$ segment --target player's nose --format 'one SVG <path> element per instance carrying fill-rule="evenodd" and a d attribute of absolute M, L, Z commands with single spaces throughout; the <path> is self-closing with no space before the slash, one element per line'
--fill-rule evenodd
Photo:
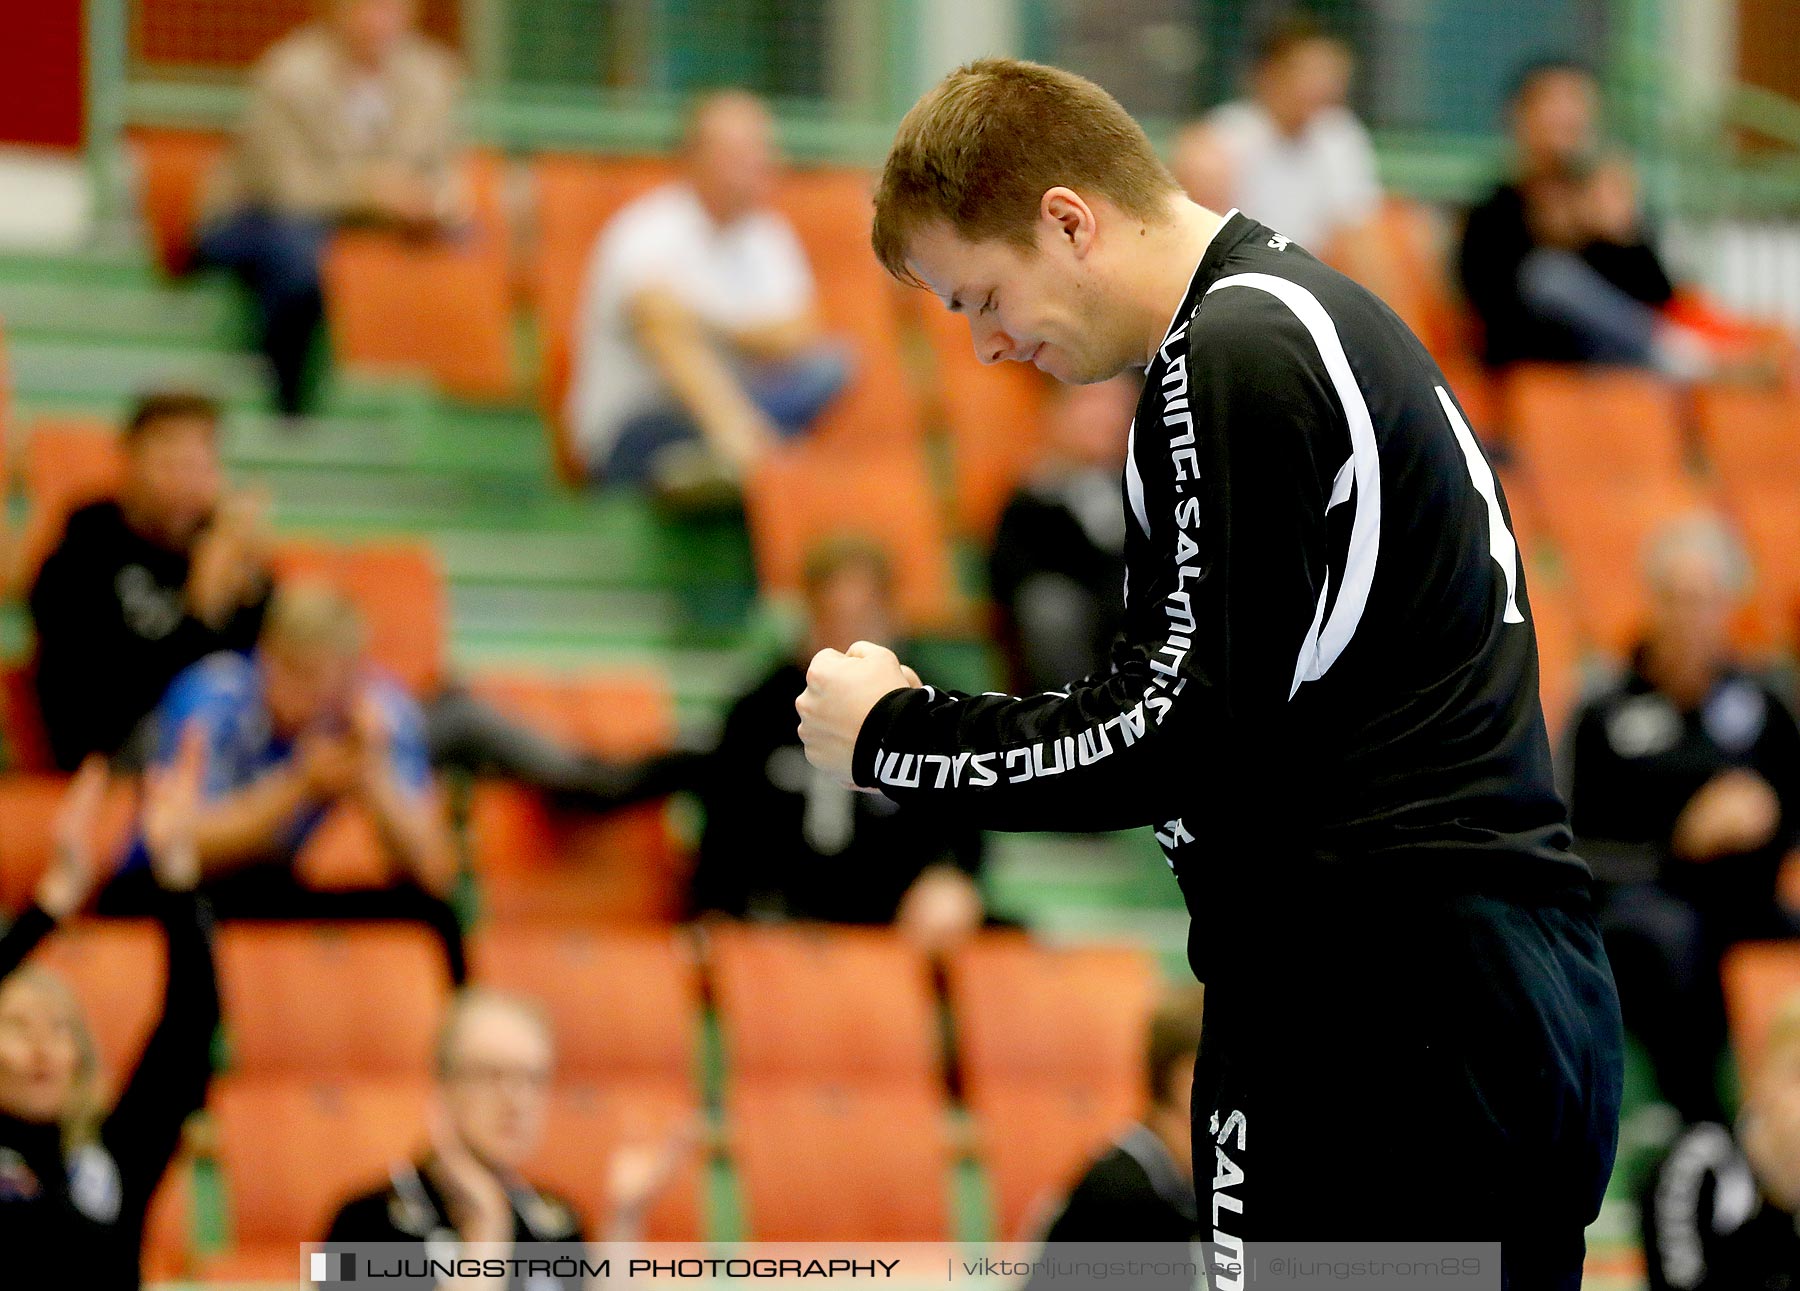
<path fill-rule="evenodd" d="M 1016 348 L 1011 338 L 996 326 L 985 330 L 980 325 L 971 321 L 975 351 L 979 360 L 986 366 L 1017 357 Z"/>

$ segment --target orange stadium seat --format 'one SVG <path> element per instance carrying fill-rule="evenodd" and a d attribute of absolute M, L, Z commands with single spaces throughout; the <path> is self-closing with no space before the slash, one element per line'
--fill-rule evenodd
<path fill-rule="evenodd" d="M 1569 575 L 1584 633 L 1597 647 L 1620 655 L 1631 648 L 1643 626 L 1642 556 L 1646 542 L 1665 522 L 1706 503 L 1706 493 L 1687 472 L 1680 424 L 1672 388 L 1654 376 L 1636 371 L 1528 364 L 1509 373 L 1504 388 L 1508 420 L 1546 530 L 1555 539 Z"/>
<path fill-rule="evenodd" d="M 1800 506 L 1794 495 L 1772 490 L 1762 490 L 1739 499 L 1733 509 L 1753 564 L 1752 611 L 1760 639 L 1791 647 L 1800 635 Z"/>
<path fill-rule="evenodd" d="M 477 784 L 470 807 L 471 837 L 490 912 L 503 921 L 567 922 L 594 919 L 609 923 L 668 921 L 680 913 L 685 866 L 662 803 L 651 802 L 603 815 L 554 811 L 537 792 L 509 784 Z M 585 674 L 486 673 L 472 680 L 474 693 L 497 708 L 545 733 L 604 757 L 628 759 L 670 748 L 677 730 L 666 676 L 647 669 Z"/>
<path fill-rule="evenodd" d="M 1698 387 L 1695 397 L 1700 436 L 1709 462 L 1733 500 L 1766 491 L 1781 491 L 1790 499 L 1800 495 L 1800 392 L 1787 386 L 1763 387 L 1715 385 Z"/>
<path fill-rule="evenodd" d="M 106 1089 L 114 1096 L 131 1074 L 160 1015 L 167 969 L 162 932 L 147 920 L 84 920 L 63 926 L 38 949 L 28 961 L 56 973 L 72 988 L 94 1037 Z"/>
<path fill-rule="evenodd" d="M 1751 556 L 1754 570 L 1748 634 L 1751 643 L 1791 648 L 1800 632 L 1800 502 L 1800 393 L 1790 388 L 1754 388 L 1714 385 L 1697 390 L 1696 401 L 1702 443 Z"/>
<path fill-rule="evenodd" d="M 381 232 L 348 230 L 334 237 L 323 266 L 330 328 L 337 357 L 349 365 L 422 371 L 448 393 L 473 400 L 502 400 L 517 390 L 513 366 L 508 234 L 501 200 L 502 162 L 496 154 L 476 149 L 464 163 L 465 182 L 472 199 L 472 227 L 455 239 L 412 241 Z"/>
<path fill-rule="evenodd" d="M 43 562 L 61 539 L 68 516 L 82 506 L 117 494 L 123 463 L 118 436 L 110 425 L 96 418 L 71 417 L 34 419 L 23 449 L 23 485 L 28 508 L 13 575 L 15 586 L 22 592 L 29 590 Z"/>
<path fill-rule="evenodd" d="M 1147 953 L 1137 948 L 1112 946 L 1046 947 L 1021 934 L 1003 933 L 979 937 L 954 952 L 947 961 L 947 979 L 965 1089 L 971 1105 L 978 1108 L 1006 1090 L 1031 1086 L 1085 1090 L 1134 1107 L 1144 1098 L 1144 1044 L 1160 985 L 1155 965 Z"/>
<path fill-rule="evenodd" d="M 219 937 L 219 961 L 232 1073 L 250 1076 L 424 1077 L 429 1071 L 432 1044 L 449 991 L 441 948 L 426 929 L 410 923 L 266 923 L 243 921 L 226 925 Z"/>
<path fill-rule="evenodd" d="M 803 1087 L 739 1087 L 730 1100 L 730 1134 L 744 1195 L 746 1234 L 754 1241 L 936 1241 L 950 1238 L 949 1185 L 950 1150 L 941 1095 L 927 1091 L 855 1086 Z"/>
<path fill-rule="evenodd" d="M 1536 568 L 1527 572 L 1527 586 L 1538 649 L 1540 698 L 1553 751 L 1560 749 L 1560 740 L 1583 690 L 1582 651 L 1579 630 L 1580 614 L 1565 580 L 1549 577 Z"/>
<path fill-rule="evenodd" d="M 54 823 L 59 805 L 68 784 L 68 778 L 57 774 L 31 774 L 0 777 L 0 909 L 18 910 L 30 899 L 37 884 L 50 862 L 54 847 Z M 117 780 L 110 786 L 97 827 L 95 843 L 97 856 L 111 861 L 125 845 L 132 829 L 136 795 L 130 785 Z"/>
<path fill-rule="evenodd" d="M 228 1078 L 216 1082 L 210 1103 L 217 1130 L 218 1157 L 236 1244 L 230 1253 L 204 1262 L 202 1270 L 210 1280 L 294 1281 L 299 1271 L 299 1243 L 322 1240 L 338 1207 L 353 1196 L 384 1183 L 392 1166 L 414 1159 L 424 1149 L 429 1088 L 425 1081 L 334 1081 Z"/>
<path fill-rule="evenodd" d="M 873 176 L 862 170 L 824 169 L 792 173 L 781 185 L 776 204 L 792 224 L 808 256 L 818 288 L 821 320 L 827 332 L 854 345 L 854 369 L 849 387 L 823 416 L 813 434 L 867 450 L 877 445 L 915 442 L 923 432 L 919 401 L 906 372 L 898 324 L 899 309 L 894 285 L 870 252 Z"/>
<path fill-rule="evenodd" d="M 141 174 L 143 213 L 157 261 L 166 273 L 179 276 L 190 266 L 201 213 L 201 205 L 207 179 L 227 148 L 227 137 L 218 131 L 132 127 L 126 136 L 138 156 Z"/>
<path fill-rule="evenodd" d="M 429 695 L 443 677 L 447 610 L 443 574 L 435 551 L 426 544 L 401 542 L 337 545 L 318 542 L 284 542 L 278 546 L 273 559 L 278 576 L 316 578 L 333 584 L 356 604 L 367 624 L 370 659 L 416 694 Z"/>
<path fill-rule="evenodd" d="M 559 1084 L 553 1089 L 542 1147 L 522 1172 L 531 1183 L 562 1195 L 583 1215 L 590 1240 L 603 1240 L 602 1226 L 610 1210 L 609 1167 L 614 1153 L 623 1149 L 654 1152 L 674 1149 L 678 1154 L 674 1175 L 645 1216 L 644 1241 L 695 1241 L 701 1238 L 702 1157 L 699 1147 L 701 1112 L 693 1091 L 673 1086 L 567 1081 L 567 1059 L 559 1037 Z"/>
<path fill-rule="evenodd" d="M 184 1150 L 171 1163 L 152 1199 L 146 1220 L 141 1272 L 146 1283 L 180 1281 L 190 1272 L 192 1216 L 192 1162 Z"/>
<path fill-rule="evenodd" d="M 1659 487 L 1684 480 L 1686 472 L 1680 422 L 1672 387 L 1656 376 L 1635 370 L 1535 364 L 1519 366 L 1508 373 L 1503 388 L 1507 421 L 1543 505 L 1554 509 L 1570 495 L 1586 497 L 1593 488 Z"/>
<path fill-rule="evenodd" d="M 1032 367 L 1015 363 L 983 365 L 974 353 L 967 319 L 948 312 L 930 292 L 912 292 L 912 301 L 936 366 L 932 386 L 940 403 L 951 445 L 956 525 L 961 532 L 984 543 L 990 540 L 1011 494 L 1041 453 L 1041 421 L 1052 383 Z"/>
<path fill-rule="evenodd" d="M 1743 943 L 1729 950 L 1722 961 L 1722 975 L 1732 1044 L 1740 1073 L 1754 1072 L 1759 1066 L 1769 1030 L 1783 1010 L 1800 998 L 1800 943 L 1790 942 Z"/>
<path fill-rule="evenodd" d="M 977 1147 L 991 1180 L 998 1240 L 1027 1241 L 1039 1235 L 1053 1209 L 1093 1158 L 1100 1154 L 1120 1131 L 1130 1125 L 1142 1110 L 1136 1102 L 1122 1097 L 1097 1095 L 1090 1090 L 1029 1086 L 996 1090 L 976 1114 Z"/>
<path fill-rule="evenodd" d="M 700 984 L 697 964 L 687 938 L 672 931 L 492 927 L 483 929 L 472 946 L 473 976 L 478 982 L 538 999 L 548 1010 L 554 1030 L 559 1074 L 565 1079 L 609 1083 L 656 1084 L 684 1094 L 690 1103 L 696 1098 L 695 1057 L 700 1015 Z"/>
<path fill-rule="evenodd" d="M 489 671 L 476 675 L 470 687 L 482 699 L 541 730 L 601 756 L 627 758 L 668 749 L 676 736 L 675 712 L 666 674 L 656 669 L 623 669 L 600 672 L 564 674 L 518 671 Z"/>
<path fill-rule="evenodd" d="M 533 160 L 532 173 L 537 205 L 536 248 L 531 277 L 543 354 L 542 409 L 560 475 L 568 484 L 584 484 L 585 474 L 562 413 L 573 366 L 574 331 L 589 258 L 600 231 L 625 204 L 675 177 L 673 161 L 654 157 L 598 157 L 546 153 Z"/>
<path fill-rule="evenodd" d="M 734 1085 L 739 1089 L 788 1082 L 838 1082 L 915 1091 L 936 1090 L 939 1079 L 939 1049 L 927 962 L 917 950 L 887 930 L 818 927 L 779 929 L 726 925 L 708 930 L 707 947 L 710 975 Z"/>
<path fill-rule="evenodd" d="M 486 913 L 500 923 L 569 924 L 589 923 L 622 924 L 663 923 L 680 916 L 686 863 L 670 831 L 665 805 L 651 802 L 598 816 L 553 811 L 539 793 L 521 786 L 483 781 L 474 787 L 469 808 L 469 833 Z"/>
<path fill-rule="evenodd" d="M 921 449 L 914 443 L 854 448 L 816 440 L 791 445 L 762 462 L 749 480 L 745 500 L 759 577 L 765 590 L 782 594 L 798 594 L 807 553 L 822 540 L 850 533 L 874 542 L 886 551 L 895 571 L 898 605 L 904 622 L 916 628 L 953 626 L 964 610 L 955 597 L 946 532 Z"/>

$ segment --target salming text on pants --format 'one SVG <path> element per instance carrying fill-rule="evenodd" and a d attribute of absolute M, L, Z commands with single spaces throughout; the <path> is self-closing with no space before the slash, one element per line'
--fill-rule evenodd
<path fill-rule="evenodd" d="M 1614 1158 L 1622 1070 L 1617 1000 L 1587 894 L 1572 888 L 1562 899 L 1521 904 L 1495 896 L 1418 893 L 1377 898 L 1332 892 L 1327 889 L 1249 930 L 1231 968 L 1208 982 L 1205 1026 L 1194 1094 L 1195 1159 L 1202 1228 L 1220 1242 L 1500 1241 L 1507 1288 L 1552 1291 L 1580 1286 L 1585 1226 L 1596 1216 Z"/>

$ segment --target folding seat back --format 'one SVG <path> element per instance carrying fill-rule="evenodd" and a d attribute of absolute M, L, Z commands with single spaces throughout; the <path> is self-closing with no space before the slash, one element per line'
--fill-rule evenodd
<path fill-rule="evenodd" d="M 943 1241 L 951 1237 L 948 1201 L 950 1155 L 940 1099 L 930 1094 L 845 1085 L 824 1087 L 782 1086 L 739 1088 L 731 1099 L 731 1137 L 744 1194 L 747 1236 L 756 1241 Z"/>
<path fill-rule="evenodd" d="M 1084 1090 L 1129 1101 L 1143 1094 L 1144 1046 L 1160 983 L 1149 954 L 1135 947 L 1095 946 L 1056 948 L 1039 945 L 1024 935 L 993 934 L 970 941 L 948 958 L 947 978 L 965 1087 L 971 1104 L 979 1109 L 990 1096 L 1014 1086 L 1035 1085 Z"/>
<path fill-rule="evenodd" d="M 692 1102 L 700 1009 L 699 971 L 689 942 L 672 931 L 519 928 L 502 926 L 483 929 L 472 950 L 476 981 L 539 1000 L 548 1012 L 555 1034 L 559 1073 L 564 1079 L 603 1083 L 637 1082 L 687 1092 Z"/>
<path fill-rule="evenodd" d="M 888 930 L 843 928 L 770 929 L 732 925 L 712 930 L 707 938 L 711 980 L 735 1087 L 790 1081 L 884 1084 L 913 1089 L 936 1089 L 939 1063 L 928 968 L 921 954 Z"/>
<path fill-rule="evenodd" d="M 450 992 L 440 946 L 425 928 L 411 923 L 272 923 L 240 921 L 225 925 L 219 937 L 219 957 L 232 1073 L 247 1076 L 424 1078 L 430 1071 L 432 1047 Z"/>

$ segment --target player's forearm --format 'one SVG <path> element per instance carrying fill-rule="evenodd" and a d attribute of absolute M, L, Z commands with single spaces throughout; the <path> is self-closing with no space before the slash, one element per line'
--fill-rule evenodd
<path fill-rule="evenodd" d="M 971 825 L 994 830 L 1111 830 L 1158 824 L 1166 817 L 1163 763 L 1170 753 L 1167 725 L 1174 701 L 1147 674 L 1133 669 L 1098 686 L 1023 698 L 995 695 L 967 696 L 925 688 L 896 691 L 881 700 L 867 718 L 857 741 L 853 772 L 858 785 L 879 789 L 902 803 L 925 803 Z"/>

